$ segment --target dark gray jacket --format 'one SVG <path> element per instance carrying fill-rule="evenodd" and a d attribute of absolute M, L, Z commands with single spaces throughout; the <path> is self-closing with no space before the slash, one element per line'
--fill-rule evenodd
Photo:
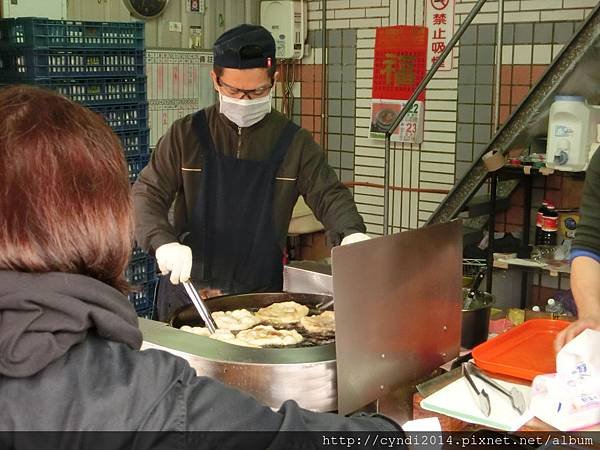
<path fill-rule="evenodd" d="M 146 250 L 154 251 L 163 244 L 177 241 L 191 218 L 201 186 L 203 163 L 203 148 L 197 137 L 190 114 L 174 122 L 158 143 L 149 163 L 142 171 L 133 188 L 136 221 L 136 237 L 140 246 Z M 356 232 L 365 232 L 366 228 L 353 200 L 351 192 L 338 179 L 332 168 L 328 165 L 325 154 L 306 129 L 300 129 L 296 134 L 279 169 L 275 184 L 273 217 L 279 243 L 283 250 L 293 209 L 299 195 L 303 196 L 315 215 L 334 236 L 343 237 Z M 273 111 L 255 125 L 242 129 L 220 114 L 218 104 L 205 109 L 209 128 L 215 146 L 226 155 L 242 159 L 263 160 L 267 158 L 286 124 L 290 121 L 279 112 Z M 168 221 L 168 212 L 174 202 L 173 225 Z"/>
<path fill-rule="evenodd" d="M 288 401 L 277 412 L 261 404 L 252 397 L 207 377 L 198 376 L 185 360 L 166 352 L 151 350 L 139 351 L 142 337 L 133 308 L 124 295 L 100 281 L 81 275 L 58 273 L 41 274 L 0 271 L 0 431 L 166 431 L 175 432 L 198 431 L 365 431 L 399 431 L 397 425 L 383 417 L 361 417 L 347 418 L 333 414 L 315 413 L 302 409 L 294 401 Z M 5 448 L 2 441 L 4 437 L 0 432 L 0 448 Z M 115 443 L 104 448 L 120 448 Z M 37 448 L 54 448 L 51 444 Z"/>
<path fill-rule="evenodd" d="M 25 378 L 0 377 L 0 422 L 3 430 L 69 430 L 102 431 L 106 430 L 141 431 L 294 431 L 317 430 L 356 431 L 367 430 L 394 431 L 398 429 L 385 419 L 374 417 L 347 418 L 333 414 L 315 413 L 302 409 L 293 401 L 286 402 L 278 412 L 258 403 L 254 398 L 208 377 L 198 377 L 185 360 L 165 352 L 154 350 L 137 351 L 121 343 L 113 342 L 90 335 L 85 341 L 75 346 L 65 355 L 35 375 Z"/>
<path fill-rule="evenodd" d="M 581 219 L 577 227 L 575 238 L 573 245 L 573 256 L 577 256 L 579 251 L 590 252 L 595 255 L 600 259 L 600 150 L 597 150 L 591 160 L 587 170 L 580 210 L 581 214 Z"/>

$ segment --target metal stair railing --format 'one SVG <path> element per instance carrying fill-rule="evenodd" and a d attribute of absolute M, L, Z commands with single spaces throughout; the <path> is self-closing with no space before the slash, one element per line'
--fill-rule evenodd
<path fill-rule="evenodd" d="M 578 80 L 582 77 L 600 73 L 600 4 L 590 14 L 584 23 L 562 50 L 518 107 L 513 112 L 509 118 L 500 128 L 463 177 L 453 188 L 427 221 L 425 225 L 447 222 L 457 217 L 469 201 L 474 196 L 490 174 L 482 160 L 483 155 L 493 151 L 506 155 L 509 150 L 522 146 L 527 146 L 536 135 L 545 135 L 546 113 L 549 109 L 556 94 L 583 95 L 587 97 L 597 95 L 600 90 L 596 85 L 591 87 L 592 91 L 586 92 L 590 87 Z"/>
<path fill-rule="evenodd" d="M 446 47 L 424 77 L 398 115 L 385 133 L 385 148 L 384 171 L 384 202 L 383 233 L 386 236 L 389 232 L 389 206 L 390 174 L 391 136 L 404 118 L 411 109 L 418 97 L 428 84 L 441 66 L 445 59 L 457 44 L 460 38 L 477 15 L 487 0 L 478 0 L 468 15 L 448 43 Z"/>

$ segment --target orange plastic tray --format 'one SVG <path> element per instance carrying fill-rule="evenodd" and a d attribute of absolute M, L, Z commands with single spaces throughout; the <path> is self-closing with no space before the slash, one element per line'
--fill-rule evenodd
<path fill-rule="evenodd" d="M 520 325 L 494 338 L 479 345 L 473 349 L 472 354 L 477 366 L 485 370 L 522 379 L 531 380 L 537 375 L 555 372 L 555 354 L 553 346 L 554 339 L 558 333 L 570 324 L 564 320 L 536 319 L 527 321 Z"/>

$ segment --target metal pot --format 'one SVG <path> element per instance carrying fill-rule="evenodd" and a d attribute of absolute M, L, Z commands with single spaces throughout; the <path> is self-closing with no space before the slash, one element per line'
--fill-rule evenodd
<path fill-rule="evenodd" d="M 334 343 L 300 348 L 250 348 L 235 346 L 199 336 L 192 335 L 185 337 L 202 344 L 201 351 L 196 350 L 190 358 L 183 355 L 196 370 L 199 375 L 210 376 L 250 394 L 266 405 L 277 408 L 287 399 L 294 399 L 304 408 L 319 411 L 335 411 L 337 407 L 337 369 Z M 294 293 L 254 293 L 248 294 L 217 297 L 205 300 L 208 309 L 212 311 L 262 307 L 279 302 L 294 301 L 313 308 L 318 304 L 332 297 L 325 295 Z M 186 325 L 195 326 L 204 325 L 193 305 L 188 305 L 177 311 L 170 320 L 170 324 L 176 328 Z"/>
<path fill-rule="evenodd" d="M 491 308 L 495 302 L 495 298 L 492 294 L 479 292 L 474 302 L 481 305 L 474 309 L 462 310 L 461 345 L 464 348 L 470 349 L 487 340 L 489 332 L 489 324 Z M 469 289 L 463 289 L 463 293 L 465 296 Z"/>

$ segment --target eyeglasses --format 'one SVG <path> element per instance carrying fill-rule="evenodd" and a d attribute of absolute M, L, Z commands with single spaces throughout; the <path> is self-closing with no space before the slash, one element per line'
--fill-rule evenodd
<path fill-rule="evenodd" d="M 259 87 L 255 89 L 242 89 L 229 85 L 221 80 L 220 77 L 217 77 L 217 84 L 222 87 L 226 94 L 233 97 L 242 94 L 250 99 L 265 96 L 270 90 L 273 86 L 274 81 L 275 80 L 271 79 L 271 85 Z"/>

